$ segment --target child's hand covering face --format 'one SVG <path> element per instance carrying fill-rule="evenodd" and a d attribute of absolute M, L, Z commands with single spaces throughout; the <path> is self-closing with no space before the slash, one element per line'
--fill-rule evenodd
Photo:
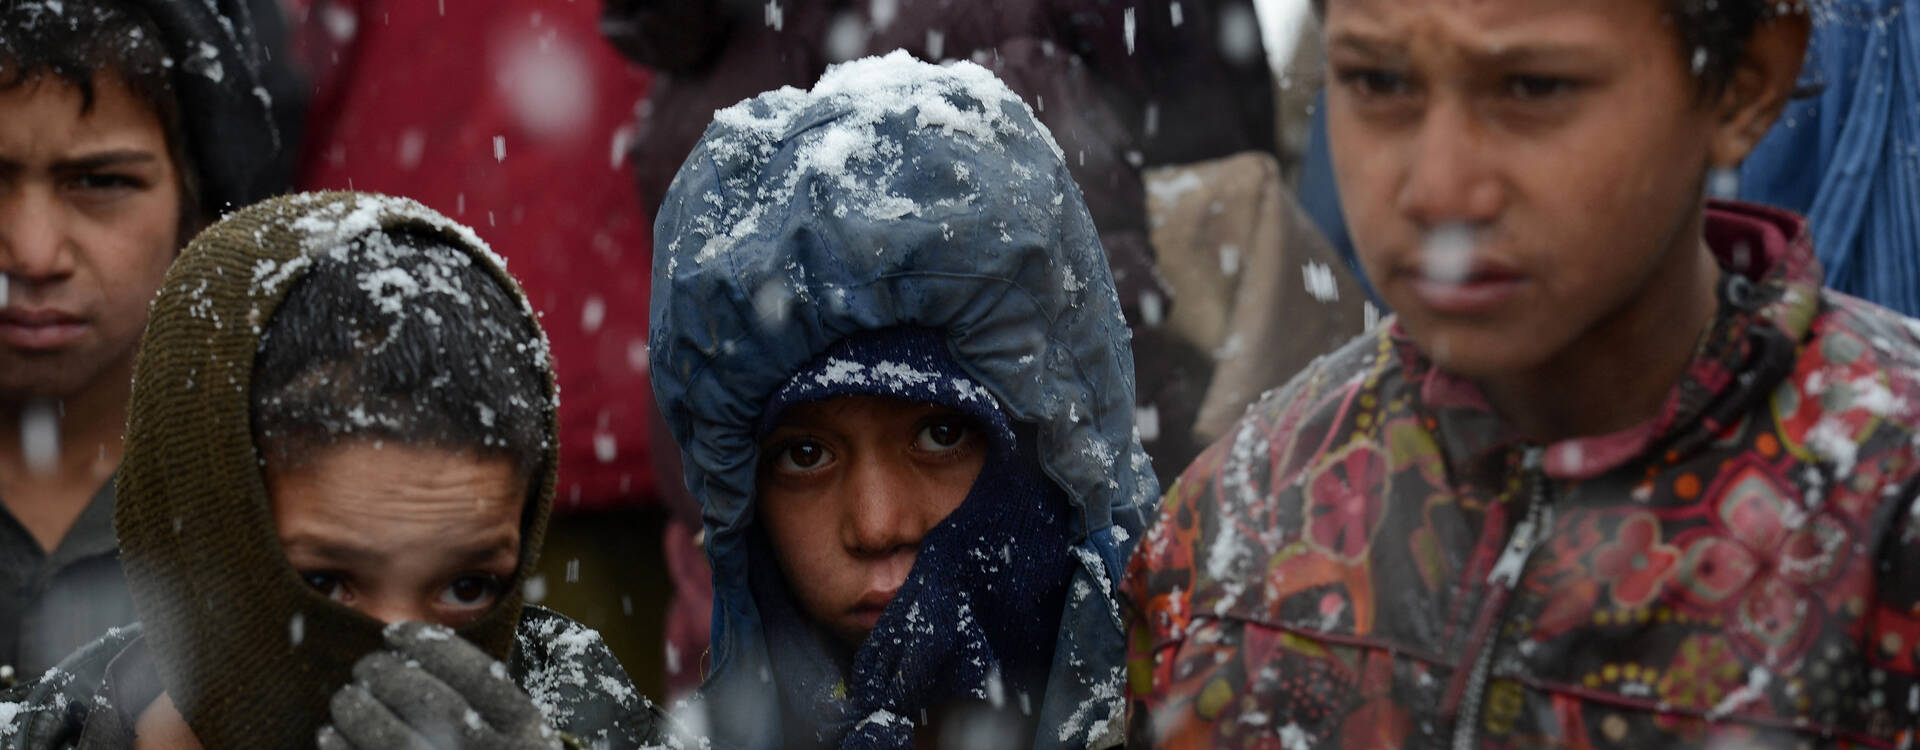
<path fill-rule="evenodd" d="M 962 414 L 941 407 L 873 396 L 855 395 L 796 405 L 762 441 L 757 496 L 758 513 L 792 594 L 804 613 L 851 648 L 863 642 L 912 569 L 921 538 L 965 501 L 985 462 L 985 439 Z"/>

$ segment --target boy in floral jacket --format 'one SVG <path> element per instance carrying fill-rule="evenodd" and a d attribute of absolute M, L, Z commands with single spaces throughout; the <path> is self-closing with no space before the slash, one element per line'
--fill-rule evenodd
<path fill-rule="evenodd" d="M 1332 0 L 1322 8 L 1331 77 L 1328 106 L 1336 173 L 1365 270 L 1398 314 L 1259 403 L 1173 486 L 1128 570 L 1130 745 L 1171 747 L 1412 748 L 1908 747 L 1920 708 L 1919 505 L 1920 323 L 1822 288 L 1804 221 L 1790 213 L 1703 198 L 1768 129 L 1794 88 L 1810 24 L 1808 8 L 1772 0 L 1488 0 L 1476 3 Z"/>

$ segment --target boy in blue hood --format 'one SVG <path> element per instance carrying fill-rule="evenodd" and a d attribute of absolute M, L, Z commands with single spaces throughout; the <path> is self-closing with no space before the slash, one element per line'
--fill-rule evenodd
<path fill-rule="evenodd" d="M 811 91 L 783 88 L 720 111 L 665 198 L 656 229 L 651 355 L 656 397 L 685 455 L 688 487 L 701 500 L 716 589 L 712 647 L 694 717 L 719 747 L 891 747 L 968 742 L 975 746 L 1106 747 L 1120 741 L 1122 632 L 1113 585 L 1158 491 L 1134 426 L 1132 360 L 1107 262 L 1062 152 L 1028 107 L 989 72 L 968 62 L 936 67 L 897 53 L 835 67 Z"/>

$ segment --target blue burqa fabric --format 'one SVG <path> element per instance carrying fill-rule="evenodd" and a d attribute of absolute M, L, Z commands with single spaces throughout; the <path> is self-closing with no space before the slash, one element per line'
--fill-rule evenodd
<path fill-rule="evenodd" d="M 1790 104 L 1780 121 L 1742 166 L 1740 195 L 1744 200 L 1773 204 L 1807 215 L 1828 286 L 1913 316 L 1920 315 L 1920 8 L 1905 0 L 1829 0 L 1817 4 L 1812 44 L 1802 76 L 1803 83 L 1819 87 L 1819 95 Z"/>
<path fill-rule="evenodd" d="M 782 748 L 778 678 L 751 580 L 758 428 L 777 390 L 834 344 L 856 333 L 906 326 L 937 330 L 951 360 L 1033 439 L 1033 460 L 1067 505 L 1064 536 L 1072 567 L 1043 692 L 1033 702 L 1036 748 L 1083 747 L 1122 732 L 1124 639 L 1115 586 L 1133 544 L 1157 503 L 1158 488 L 1135 429 L 1133 367 L 1127 331 L 1097 234 L 1058 146 L 1021 100 L 984 69 L 966 62 L 934 67 L 897 53 L 836 66 L 811 91 L 783 88 L 720 111 L 666 195 L 657 223 L 650 351 L 655 396 L 684 457 L 688 487 L 702 505 L 716 596 L 707 678 L 690 719 L 723 748 Z"/>

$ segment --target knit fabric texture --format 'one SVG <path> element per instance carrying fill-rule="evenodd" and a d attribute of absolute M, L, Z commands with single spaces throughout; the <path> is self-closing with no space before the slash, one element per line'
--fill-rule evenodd
<path fill-rule="evenodd" d="M 335 690 L 348 681 L 355 660 L 381 646 L 381 622 L 332 602 L 306 584 L 288 563 L 276 533 L 264 478 L 250 429 L 249 390 L 261 330 L 317 254 L 354 253 L 359 240 L 380 232 L 411 231 L 467 252 L 522 304 L 536 351 L 527 352 L 529 363 L 547 373 L 546 448 L 523 518 L 520 565 L 499 605 L 459 633 L 503 661 L 510 655 L 522 604 L 521 587 L 541 546 L 554 488 L 557 398 L 542 334 L 524 297 L 504 266 L 471 231 L 412 201 L 358 193 L 312 193 L 275 199 L 241 210 L 203 232 L 181 253 L 156 299 L 138 358 L 115 519 L 129 585 L 166 690 L 205 747 L 311 747 Z"/>
<path fill-rule="evenodd" d="M 907 579 L 849 665 L 839 662 L 822 634 L 805 623 L 772 568 L 770 552 L 760 552 L 752 577 L 786 717 L 811 725 L 813 741 L 848 749 L 912 748 L 917 722 L 960 703 L 981 701 L 1006 712 L 1015 713 L 1043 692 L 1072 567 L 1065 491 L 1043 475 L 1029 445 L 1024 447 L 994 397 L 963 373 L 938 332 L 911 326 L 856 333 L 836 342 L 777 391 L 761 424 L 764 435 L 792 405 L 844 396 L 867 395 L 947 407 L 968 417 L 985 438 L 987 456 L 978 478 L 957 510 L 926 533 Z"/>

